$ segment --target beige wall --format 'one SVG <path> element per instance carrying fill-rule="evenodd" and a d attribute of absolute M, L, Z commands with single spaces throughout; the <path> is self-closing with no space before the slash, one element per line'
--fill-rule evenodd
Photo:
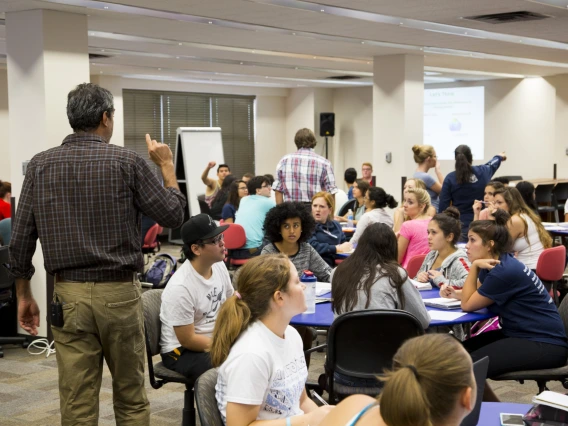
<path fill-rule="evenodd" d="M 11 175 L 10 146 L 9 139 L 9 129 L 8 100 L 8 94 L 7 69 L 1 69 L 0 72 L 0 180 L 11 181 Z"/>

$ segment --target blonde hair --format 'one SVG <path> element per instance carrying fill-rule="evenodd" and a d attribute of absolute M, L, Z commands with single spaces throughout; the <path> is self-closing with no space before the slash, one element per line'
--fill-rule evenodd
<path fill-rule="evenodd" d="M 435 151 L 433 147 L 429 145 L 415 145 L 411 148 L 414 154 L 414 161 L 418 164 L 420 164 L 427 160 L 430 157 L 435 157 L 436 155 Z"/>
<path fill-rule="evenodd" d="M 268 313 L 270 306 L 270 302 L 275 292 L 280 291 L 286 292 L 290 278 L 290 262 L 287 256 L 280 254 L 258 256 L 249 260 L 241 269 L 237 279 L 237 285 L 239 298 L 236 294 L 226 300 L 222 305 L 215 323 L 212 342 L 210 350 L 212 365 L 217 368 L 226 360 L 232 346 L 241 334 L 248 326 Z"/>
<path fill-rule="evenodd" d="M 372 169 L 370 170 L 373 170 L 373 167 L 371 163 L 369 162 L 364 162 L 363 164 L 362 162 L 362 167 L 367 166 L 368 166 Z"/>
<path fill-rule="evenodd" d="M 312 205 L 314 201 L 314 200 L 318 198 L 324 198 L 325 201 L 327 205 L 331 210 L 331 212 L 329 216 L 328 217 L 328 221 L 333 219 L 333 215 L 335 211 L 335 202 L 333 197 L 330 193 L 323 191 L 321 191 L 317 193 L 312 197 Z"/>
<path fill-rule="evenodd" d="M 417 188 L 412 188 L 405 191 L 409 194 L 414 194 L 418 203 L 419 204 L 423 204 L 424 206 L 421 213 L 423 214 L 427 213 L 428 209 L 430 208 L 431 202 L 430 196 L 426 190 L 425 189 Z"/>
<path fill-rule="evenodd" d="M 418 188 L 426 190 L 426 185 L 424 181 L 418 178 L 410 178 L 406 180 L 405 184 L 410 181 L 414 181 L 415 183 L 415 187 Z"/>
<path fill-rule="evenodd" d="M 393 357 L 393 369 L 380 379 L 385 382 L 384 389 L 379 397 L 380 405 L 380 413 L 386 424 L 400 426 L 428 426 L 445 423 L 457 404 L 461 393 L 464 389 L 471 388 L 474 394 L 476 385 L 472 375 L 472 360 L 465 352 L 459 341 L 447 334 L 429 334 L 407 340 Z"/>

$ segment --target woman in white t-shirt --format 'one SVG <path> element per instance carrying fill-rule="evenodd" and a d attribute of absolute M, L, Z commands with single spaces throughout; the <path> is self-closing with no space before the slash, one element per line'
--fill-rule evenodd
<path fill-rule="evenodd" d="M 330 410 L 332 406 L 319 407 L 306 395 L 305 384 L 308 374 L 300 336 L 289 324 L 292 317 L 305 311 L 304 285 L 300 282 L 296 269 L 285 255 L 264 255 L 250 260 L 241 269 L 237 281 L 238 291 L 222 305 L 215 326 L 211 351 L 212 366 L 220 367 L 216 387 L 216 399 L 225 424 L 246 426 L 256 421 L 267 421 L 265 425 L 294 426 L 306 424 L 316 426 Z M 267 422 L 282 419 L 279 423 Z"/>
<path fill-rule="evenodd" d="M 507 211 L 511 216 L 508 226 L 509 232 L 513 240 L 513 245 L 512 249 L 516 254 L 517 260 L 523 263 L 530 269 L 535 270 L 541 253 L 546 249 L 552 247 L 552 239 L 549 233 L 545 229 L 539 217 L 531 208 L 527 206 L 518 190 L 512 186 L 495 192 L 493 205 L 495 209 L 501 209 Z"/>

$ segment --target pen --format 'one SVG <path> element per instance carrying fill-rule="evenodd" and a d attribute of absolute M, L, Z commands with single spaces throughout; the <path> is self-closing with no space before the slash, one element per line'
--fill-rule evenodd
<path fill-rule="evenodd" d="M 312 397 L 313 398 L 317 399 L 318 401 L 324 405 L 329 405 L 323 398 L 312 389 L 313 390 L 310 390 Z"/>

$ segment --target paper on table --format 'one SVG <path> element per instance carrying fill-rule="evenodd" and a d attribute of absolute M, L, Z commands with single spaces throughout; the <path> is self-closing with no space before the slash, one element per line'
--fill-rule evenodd
<path fill-rule="evenodd" d="M 543 391 L 542 393 L 534 397 L 533 398 L 533 403 L 548 405 L 552 407 L 559 408 L 563 410 L 568 410 L 568 396 L 564 395 L 560 393 L 549 391 Z"/>
<path fill-rule="evenodd" d="M 467 314 L 463 312 L 436 311 L 428 311 L 429 314 L 431 319 L 434 320 L 452 321 L 463 316 Z"/>
<path fill-rule="evenodd" d="M 317 282 L 316 283 L 316 296 L 320 296 L 327 293 L 331 292 L 331 283 Z"/>
<path fill-rule="evenodd" d="M 414 286 L 416 288 L 420 291 L 425 290 L 432 290 L 432 285 L 428 282 L 424 283 L 411 279 L 409 279 Z"/>

